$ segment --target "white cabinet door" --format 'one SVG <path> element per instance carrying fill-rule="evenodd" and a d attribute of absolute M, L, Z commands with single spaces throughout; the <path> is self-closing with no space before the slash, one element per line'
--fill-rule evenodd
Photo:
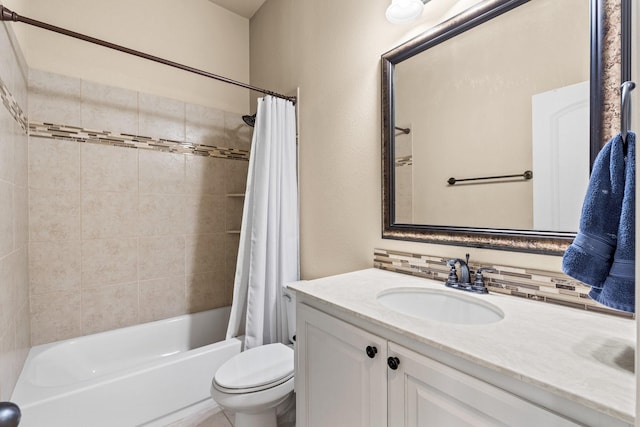
<path fill-rule="evenodd" d="M 393 343 L 389 343 L 388 357 L 397 357 L 399 361 L 398 369 L 388 371 L 388 410 L 389 426 L 418 427 L 465 427 L 469 426 L 496 427 L 552 427 L 579 426 L 572 422 L 496 387 Z"/>
<path fill-rule="evenodd" d="M 301 304 L 297 306 L 297 362 L 296 379 L 297 409 L 297 427 L 381 427 L 387 425 L 386 340 Z"/>

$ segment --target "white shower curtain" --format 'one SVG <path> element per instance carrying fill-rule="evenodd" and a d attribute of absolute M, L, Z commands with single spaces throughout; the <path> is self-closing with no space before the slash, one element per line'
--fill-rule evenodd
<path fill-rule="evenodd" d="M 282 284 L 299 280 L 299 236 L 295 108 L 290 101 L 270 96 L 258 99 L 257 114 L 252 142 L 235 278 L 232 308 L 226 338 L 238 336 L 241 332 L 243 321 L 245 326 L 245 349 L 276 342 L 287 342 L 287 321 L 281 295 Z"/>

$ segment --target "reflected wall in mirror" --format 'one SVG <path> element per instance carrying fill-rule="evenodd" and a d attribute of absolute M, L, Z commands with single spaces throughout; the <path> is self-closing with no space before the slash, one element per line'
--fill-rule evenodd
<path fill-rule="evenodd" d="M 596 18 L 600 0 L 489 0 L 481 3 L 383 56 L 384 183 L 383 198 L 383 237 L 547 253 L 561 253 L 575 235 L 590 168 L 590 109 L 600 109 L 599 91 L 590 90 L 590 78 L 598 86 L 600 77 L 591 65 L 600 56 L 597 29 L 590 25 L 590 15 Z M 463 181 L 459 180 L 517 174 L 521 177 Z M 532 171 L 532 179 L 524 179 L 524 171 Z"/>

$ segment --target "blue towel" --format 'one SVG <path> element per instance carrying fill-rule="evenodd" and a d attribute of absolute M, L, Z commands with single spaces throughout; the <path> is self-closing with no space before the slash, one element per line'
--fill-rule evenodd
<path fill-rule="evenodd" d="M 624 193 L 625 167 L 624 162 L 623 141 L 621 135 L 617 135 L 602 148 L 594 163 L 590 180 L 582 209 L 578 234 L 563 256 L 562 269 L 568 275 L 592 287 L 601 288 L 609 273 L 617 243 L 617 236 Z"/>
<path fill-rule="evenodd" d="M 628 312 L 635 312 L 635 189 L 635 134 L 629 132 L 627 136 L 627 152 L 624 197 L 618 231 L 618 240 L 611 269 L 608 276 L 604 282 L 602 288 L 592 288 L 589 294 L 592 299 L 611 308 Z"/>

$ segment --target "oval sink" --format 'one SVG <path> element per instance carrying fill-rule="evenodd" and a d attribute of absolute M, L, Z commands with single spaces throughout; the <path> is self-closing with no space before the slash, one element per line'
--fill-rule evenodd
<path fill-rule="evenodd" d="M 499 308 L 492 304 L 472 298 L 462 293 L 458 294 L 453 291 L 443 291 L 419 288 L 396 288 L 378 293 L 377 300 L 384 306 L 402 314 L 423 319 L 458 324 L 484 324 L 497 322 L 504 318 L 504 314 Z"/>

